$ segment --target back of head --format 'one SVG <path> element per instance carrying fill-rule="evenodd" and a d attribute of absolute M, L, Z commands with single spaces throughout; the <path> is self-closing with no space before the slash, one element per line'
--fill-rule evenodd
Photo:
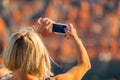
<path fill-rule="evenodd" d="M 19 70 L 25 72 L 34 76 L 45 77 L 49 77 L 51 74 L 51 67 L 50 62 L 49 55 L 41 39 L 33 29 L 29 27 L 30 28 L 27 28 L 18 32 L 13 34 L 10 39 L 7 47 L 5 50 L 3 57 L 5 67 L 12 71 L 17 70 Z"/>

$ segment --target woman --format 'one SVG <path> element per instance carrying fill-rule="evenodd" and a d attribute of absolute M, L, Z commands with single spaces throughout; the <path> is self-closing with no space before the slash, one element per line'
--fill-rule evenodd
<path fill-rule="evenodd" d="M 41 34 L 43 38 L 47 37 L 55 33 L 49 32 L 49 28 L 51 28 L 51 26 L 54 22 L 51 20 L 47 18 L 40 18 L 38 21 L 39 26 L 34 26 L 34 30 L 30 28 L 23 30 L 13 34 L 11 37 L 7 47 L 4 53 L 4 57 L 3 58 L 5 67 L 9 70 L 13 72 L 12 73 L 8 78 L 3 77 L 4 79 L 5 80 L 80 80 L 91 67 L 90 61 L 87 54 L 86 50 L 83 45 L 81 40 L 78 36 L 76 32 L 76 31 L 72 25 L 70 25 L 71 29 L 72 30 L 65 30 L 67 37 L 68 37 L 73 40 L 79 49 L 79 51 L 77 55 L 78 61 L 78 65 L 75 66 L 71 69 L 65 73 L 57 75 L 53 77 L 49 77 L 52 76 L 51 70 L 50 59 L 49 55 L 41 39 L 36 32 L 40 33 Z"/>

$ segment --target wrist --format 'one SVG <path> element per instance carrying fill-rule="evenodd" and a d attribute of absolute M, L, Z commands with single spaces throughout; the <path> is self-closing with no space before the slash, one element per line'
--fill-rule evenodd
<path fill-rule="evenodd" d="M 72 37 L 75 39 L 73 40 L 78 40 L 80 38 L 77 36 Z"/>
<path fill-rule="evenodd" d="M 81 43 L 82 42 L 80 38 L 77 36 L 75 38 L 74 36 L 74 41 L 77 43 Z"/>

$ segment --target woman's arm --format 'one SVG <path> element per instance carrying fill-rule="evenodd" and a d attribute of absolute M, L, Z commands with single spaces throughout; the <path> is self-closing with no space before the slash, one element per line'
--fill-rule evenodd
<path fill-rule="evenodd" d="M 72 25 L 70 25 L 71 29 L 72 30 L 66 30 L 67 35 L 71 38 L 72 38 L 75 43 L 77 46 L 79 50 L 78 54 L 77 55 L 78 65 L 75 66 L 71 69 L 65 73 L 63 74 L 58 75 L 52 78 L 52 80 L 78 80 L 82 79 L 82 78 L 85 74 L 91 67 L 90 61 L 86 50 L 84 46 L 83 45 L 82 41 L 81 40 L 78 36 L 75 29 L 74 29 Z"/>
<path fill-rule="evenodd" d="M 68 37 L 74 41 L 77 46 L 77 47 L 79 51 L 77 55 L 78 65 L 75 66 L 71 69 L 65 73 L 63 74 L 56 75 L 56 76 L 51 78 L 51 80 L 78 80 L 82 79 L 82 78 L 85 74 L 91 67 L 90 61 L 86 50 L 85 47 L 84 47 L 82 42 L 80 38 L 79 38 L 75 29 L 72 25 L 70 25 L 71 29 L 69 30 L 65 30 Z M 39 18 L 37 23 L 37 27 L 35 24 L 35 28 L 34 28 L 36 32 L 40 33 L 43 37 L 45 37 L 53 35 L 54 33 L 49 32 L 49 28 L 51 27 L 54 22 L 54 21 L 51 20 L 47 18 Z"/>

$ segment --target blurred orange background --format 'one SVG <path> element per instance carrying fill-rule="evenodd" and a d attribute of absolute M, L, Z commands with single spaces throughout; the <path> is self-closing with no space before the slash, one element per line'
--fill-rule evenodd
<path fill-rule="evenodd" d="M 118 0 L 0 0 L 0 50 L 1 56 L 2 58 L 2 53 L 6 46 L 10 35 L 15 32 L 20 28 L 22 27 L 26 27 L 31 25 L 40 17 L 46 17 L 50 18 L 55 21 L 61 23 L 65 23 L 67 24 L 72 23 L 77 30 L 79 36 L 82 40 L 87 50 L 87 51 L 92 63 L 92 68 L 88 73 L 83 80 L 120 80 L 120 68 L 119 70 L 120 64 L 120 1 Z M 76 58 L 75 54 L 77 53 L 77 49 L 76 49 L 74 44 L 69 40 L 63 39 L 65 38 L 61 35 L 57 35 L 56 37 L 52 37 L 48 40 L 44 41 L 49 51 L 52 58 L 59 64 L 63 66 L 63 68 L 58 67 L 53 64 L 53 71 L 55 74 L 61 73 L 66 71 L 71 67 L 76 64 Z"/>

